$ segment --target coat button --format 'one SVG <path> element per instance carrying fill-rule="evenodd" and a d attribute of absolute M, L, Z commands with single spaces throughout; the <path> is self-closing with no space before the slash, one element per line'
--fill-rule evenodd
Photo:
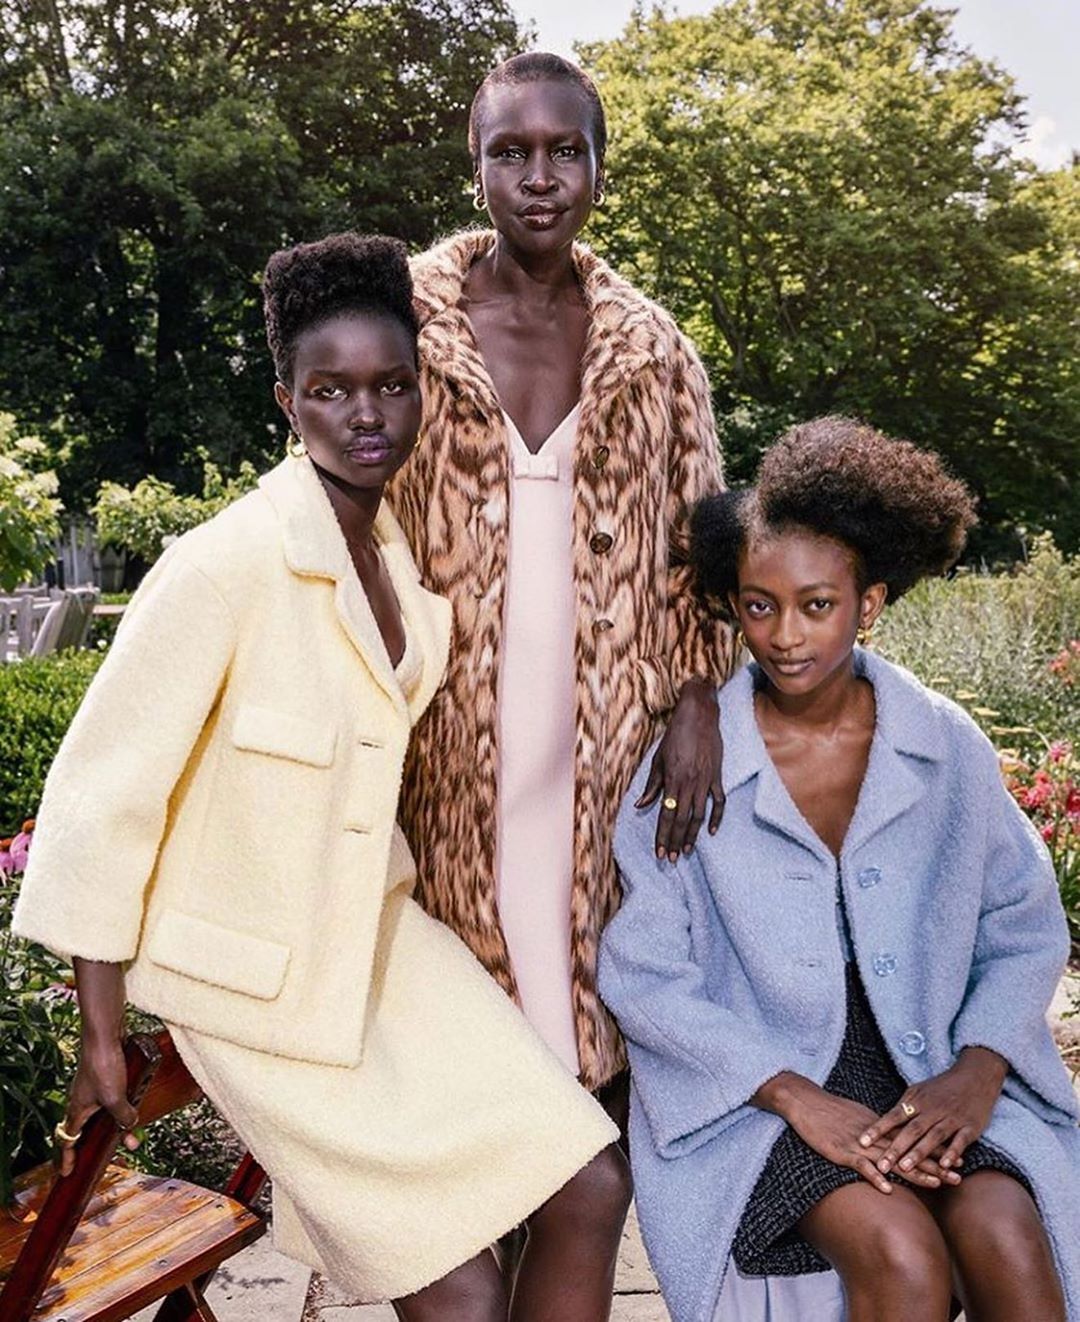
<path fill-rule="evenodd" d="M 591 550 L 596 554 L 604 554 L 610 550 L 613 544 L 613 539 L 611 535 L 606 533 L 596 533 L 591 538 L 589 544 Z"/>
<path fill-rule="evenodd" d="M 876 976 L 885 977 L 895 973 L 897 966 L 897 958 L 889 952 L 878 952 L 873 956 L 872 966 Z"/>
<path fill-rule="evenodd" d="M 916 1030 L 911 1030 L 902 1035 L 899 1041 L 900 1050 L 909 1056 L 917 1056 L 923 1054 L 926 1049 L 926 1042 L 922 1033 Z"/>
<path fill-rule="evenodd" d="M 875 866 L 862 869 L 857 876 L 858 885 L 862 888 L 870 888 L 876 886 L 881 880 L 881 869 Z"/>
<path fill-rule="evenodd" d="M 602 618 L 595 621 L 593 627 L 594 633 L 603 633 L 611 630 L 614 626 L 612 621 L 606 618 Z"/>
<path fill-rule="evenodd" d="M 592 460 L 594 467 L 598 469 L 603 469 L 608 461 L 610 454 L 610 448 L 604 445 L 597 446 L 593 453 Z"/>

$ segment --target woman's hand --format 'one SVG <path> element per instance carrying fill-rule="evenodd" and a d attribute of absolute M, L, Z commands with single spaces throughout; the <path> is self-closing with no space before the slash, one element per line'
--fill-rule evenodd
<path fill-rule="evenodd" d="M 692 853 L 711 795 L 712 806 L 709 818 L 709 832 L 715 833 L 721 821 L 724 803 L 721 775 L 723 747 L 719 727 L 717 700 L 714 687 L 703 679 L 691 679 L 684 685 L 667 729 L 653 758 L 645 788 L 636 806 L 642 808 L 650 806 L 662 792 L 663 798 L 656 834 L 656 856 L 676 862 L 681 852 Z"/>
<path fill-rule="evenodd" d="M 979 1047 L 964 1048 L 955 1064 L 940 1075 L 907 1088 L 895 1106 L 868 1126 L 859 1139 L 864 1150 L 875 1150 L 886 1139 L 885 1151 L 876 1159 L 877 1168 L 884 1173 L 895 1167 L 903 1177 L 930 1152 L 941 1151 L 940 1165 L 947 1170 L 958 1166 L 967 1147 L 981 1136 L 987 1125 L 1008 1071 L 1008 1063 L 995 1052 Z"/>
<path fill-rule="evenodd" d="M 769 1081 L 752 1099 L 752 1103 L 782 1116 L 805 1143 L 821 1156 L 839 1166 L 852 1169 L 882 1193 L 891 1194 L 892 1185 L 876 1163 L 888 1144 L 884 1139 L 868 1148 L 860 1141 L 874 1115 L 870 1109 L 852 1101 L 831 1094 L 802 1076 L 784 1073 Z M 943 1183 L 958 1184 L 961 1176 L 954 1170 L 945 1170 L 932 1152 L 908 1168 L 895 1173 L 916 1188 L 935 1189 Z"/>
<path fill-rule="evenodd" d="M 124 1134 L 123 1142 L 128 1151 L 137 1148 L 140 1141 L 132 1131 L 138 1119 L 137 1111 L 126 1099 L 127 1078 L 123 1050 L 119 1039 L 94 1044 L 84 1040 L 76 1073 L 69 1096 L 63 1127 L 67 1134 L 73 1137 L 81 1134 L 83 1127 L 93 1114 L 100 1109 L 108 1110 Z M 58 1136 L 60 1160 L 59 1167 L 61 1176 L 70 1175 L 75 1163 L 75 1143 L 66 1141 Z"/>
<path fill-rule="evenodd" d="M 108 1110 L 124 1133 L 124 1144 L 130 1150 L 137 1148 L 139 1140 L 131 1131 L 139 1116 L 126 1098 L 126 1068 L 123 1056 L 122 1037 L 125 1000 L 123 966 L 118 963 L 92 961 L 76 957 L 73 961 L 82 1026 L 80 1057 L 62 1126 L 66 1138 L 58 1132 L 60 1175 L 67 1176 L 74 1168 L 76 1143 L 87 1120 L 99 1109 Z"/>

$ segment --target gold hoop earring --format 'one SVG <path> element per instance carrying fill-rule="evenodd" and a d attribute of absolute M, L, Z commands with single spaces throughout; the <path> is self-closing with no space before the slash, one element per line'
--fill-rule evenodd
<path fill-rule="evenodd" d="M 290 457 L 299 459 L 305 457 L 308 452 L 302 437 L 296 431 L 291 431 L 286 443 L 286 449 L 287 453 Z"/>
<path fill-rule="evenodd" d="M 734 636 L 735 646 L 740 649 L 745 649 L 746 645 L 745 636 L 741 627 L 737 627 Z"/>
<path fill-rule="evenodd" d="M 866 647 L 870 644 L 872 635 L 872 626 L 860 626 L 857 631 L 856 640 L 860 646 Z"/>
<path fill-rule="evenodd" d="M 474 190 L 472 205 L 474 209 L 479 212 L 486 211 L 486 201 L 482 189 L 477 186 Z"/>
<path fill-rule="evenodd" d="M 606 196 L 604 188 L 602 186 L 598 186 L 594 193 L 594 206 L 599 207 L 603 205 Z"/>

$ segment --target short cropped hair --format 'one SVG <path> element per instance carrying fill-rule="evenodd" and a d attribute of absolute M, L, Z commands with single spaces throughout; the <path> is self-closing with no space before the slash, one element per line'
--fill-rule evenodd
<path fill-rule="evenodd" d="M 583 92 L 590 108 L 590 129 L 598 162 L 603 163 L 607 147 L 607 131 L 605 111 L 594 81 L 575 64 L 557 55 L 543 52 L 526 52 L 506 60 L 487 75 L 478 89 L 471 104 L 468 129 L 468 148 L 474 162 L 479 158 L 484 104 L 487 92 L 494 87 L 520 85 L 547 80 L 561 82 L 575 86 Z"/>
<path fill-rule="evenodd" d="M 274 252 L 266 266 L 262 284 L 267 338 L 277 375 L 284 385 L 291 385 L 297 342 L 302 333 L 336 316 L 351 312 L 384 315 L 398 320 L 416 343 L 418 328 L 406 247 L 397 239 L 346 232 Z"/>
<path fill-rule="evenodd" d="M 751 537 L 800 529 L 836 540 L 853 552 L 860 591 L 877 581 L 886 584 L 888 603 L 896 600 L 922 578 L 945 572 L 959 557 L 976 518 L 973 497 L 965 485 L 948 474 L 940 457 L 905 440 L 891 439 L 861 421 L 829 415 L 791 428 L 765 453 L 755 487 L 707 498 L 696 506 L 691 517 L 691 557 L 700 591 L 723 606 L 738 587 L 738 560 Z"/>

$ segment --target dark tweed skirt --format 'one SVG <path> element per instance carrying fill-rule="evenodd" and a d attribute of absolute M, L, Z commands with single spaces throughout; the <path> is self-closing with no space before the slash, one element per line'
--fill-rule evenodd
<path fill-rule="evenodd" d="M 787 1276 L 830 1270 L 830 1264 L 796 1232 L 796 1223 L 829 1192 L 863 1178 L 856 1171 L 836 1165 L 813 1150 L 788 1126 L 774 1145 L 762 1174 L 750 1196 L 737 1229 L 731 1250 L 736 1264 L 743 1274 Z M 857 1102 L 880 1114 L 894 1105 L 907 1087 L 893 1063 L 876 1024 L 854 961 L 847 964 L 847 1027 L 839 1056 L 824 1086 L 828 1092 Z M 981 1139 L 965 1150 L 962 1171 L 966 1176 L 983 1169 L 1002 1170 L 1028 1187 L 1025 1179 L 1009 1159 Z M 900 1183 L 898 1176 L 890 1174 L 889 1179 Z"/>

